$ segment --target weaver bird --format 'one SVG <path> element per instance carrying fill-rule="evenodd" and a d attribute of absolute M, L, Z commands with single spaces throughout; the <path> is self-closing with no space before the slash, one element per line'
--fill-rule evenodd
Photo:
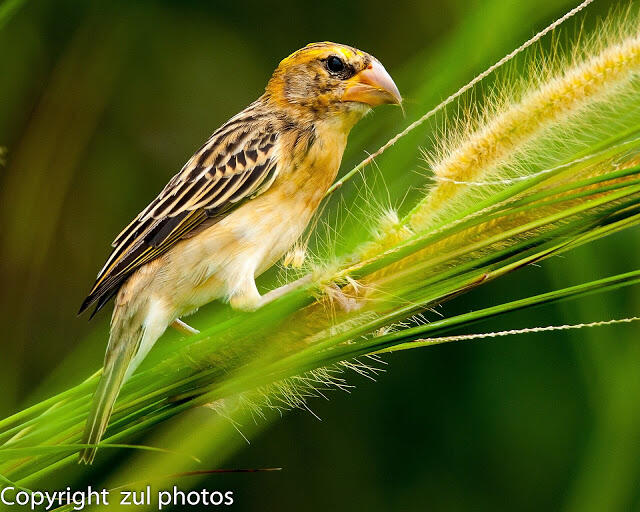
<path fill-rule="evenodd" d="M 275 70 L 262 96 L 215 131 L 150 204 L 114 239 L 112 252 L 79 312 L 96 303 L 96 313 L 115 295 L 110 335 L 102 372 L 84 432 L 83 443 L 97 445 L 104 433 L 121 387 L 169 325 L 189 329 L 180 319 L 212 300 L 223 299 L 239 310 L 254 310 L 287 290 L 280 288 L 261 297 L 254 279 L 277 261 L 302 234 L 336 176 L 351 128 L 375 105 L 401 103 L 400 92 L 380 62 L 367 53 L 345 45 L 325 42 L 310 44 L 284 59 Z M 92 463 L 96 448 L 87 448 L 80 453 L 80 462 Z"/>

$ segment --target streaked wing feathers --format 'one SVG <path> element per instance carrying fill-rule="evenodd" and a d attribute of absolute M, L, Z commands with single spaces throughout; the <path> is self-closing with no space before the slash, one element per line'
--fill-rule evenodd
<path fill-rule="evenodd" d="M 271 185 L 277 174 L 276 136 L 270 124 L 256 122 L 254 115 L 248 124 L 246 111 L 244 119 L 240 114 L 221 127 L 170 181 L 162 191 L 116 238 L 112 244 L 114 249 L 98 276 L 94 286 L 80 308 L 80 313 L 97 301 L 94 314 L 106 304 L 132 272 L 166 252 L 180 240 L 193 234 L 203 226 L 210 226 L 221 219 L 244 201 L 261 193 Z"/>

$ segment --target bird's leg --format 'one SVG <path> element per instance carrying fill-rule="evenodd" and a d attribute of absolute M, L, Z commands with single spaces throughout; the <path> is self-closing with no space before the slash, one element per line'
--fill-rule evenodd
<path fill-rule="evenodd" d="M 242 288 L 240 292 L 235 293 L 230 299 L 230 305 L 235 309 L 243 311 L 254 311 L 266 305 L 283 296 L 295 288 L 308 284 L 312 281 L 312 275 L 308 274 L 292 282 L 270 291 L 264 295 L 260 296 L 253 279 Z M 187 335 L 196 335 L 201 332 L 179 319 L 177 319 L 171 323 L 171 327 L 180 332 Z"/>
<path fill-rule="evenodd" d="M 262 307 L 279 298 L 283 296 L 293 290 L 301 286 L 308 284 L 312 282 L 312 274 L 308 274 L 292 282 L 277 288 L 268 292 L 264 295 L 260 297 L 260 302 L 258 307 Z"/>
<path fill-rule="evenodd" d="M 177 318 L 171 325 L 171 327 L 180 332 L 187 335 L 196 335 L 200 333 L 200 331 L 190 326 L 181 320 Z"/>
<path fill-rule="evenodd" d="M 230 299 L 230 305 L 235 309 L 246 311 L 254 311 L 266 305 L 283 296 L 289 292 L 301 286 L 308 284 L 312 282 L 312 274 L 307 274 L 299 279 L 270 291 L 264 295 L 260 295 L 253 280 L 245 286 L 243 290 L 233 295 Z"/>

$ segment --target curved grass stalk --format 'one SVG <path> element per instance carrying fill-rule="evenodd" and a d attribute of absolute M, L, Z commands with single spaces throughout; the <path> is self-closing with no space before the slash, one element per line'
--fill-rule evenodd
<path fill-rule="evenodd" d="M 286 339 L 286 344 L 293 353 L 290 357 L 283 357 L 282 346 L 267 339 L 261 351 L 251 333 L 264 319 L 257 319 L 247 328 L 244 321 L 239 319 L 226 325 L 223 334 L 214 329 L 207 335 L 190 341 L 180 355 L 166 358 L 160 368 L 142 373 L 125 389 L 111 429 L 112 435 L 106 442 L 113 442 L 196 405 L 236 393 L 286 377 L 290 374 L 378 350 L 386 343 L 405 341 L 412 336 L 423 336 L 426 327 L 420 327 L 372 339 L 373 341 L 355 344 L 351 341 L 368 332 L 374 332 L 381 326 L 392 324 L 409 316 L 416 310 L 416 303 L 410 303 L 403 307 L 395 307 L 385 315 L 379 314 L 344 331 L 323 342 L 307 348 L 294 350 L 293 338 L 300 330 L 276 328 L 262 329 L 259 335 L 271 331 L 271 335 Z M 439 286 L 426 286 L 430 293 L 419 298 L 426 303 L 440 302 L 452 294 L 481 283 L 555 252 L 569 242 L 563 241 L 558 245 L 557 238 L 551 237 L 555 245 L 530 253 L 515 250 L 515 256 L 489 266 L 472 266 L 460 276 L 453 276 Z M 2 473 L 22 483 L 33 481 L 17 478 L 32 470 L 35 463 L 41 472 L 57 467 L 56 457 L 41 458 L 15 466 L 7 475 L 4 469 Z M 61 418 L 56 418 L 53 423 L 29 433 L 13 444 L 36 445 L 57 429 L 60 436 Z M 85 406 L 74 410 L 70 428 L 63 433 L 59 442 L 72 442 L 80 434 Z M 469 318 L 462 316 L 428 324 L 430 329 L 447 329 L 470 322 Z M 515 305 L 519 307 L 540 303 L 559 295 L 553 293 L 547 296 L 534 298 Z M 484 315 L 509 310 L 516 306 L 510 305 L 472 315 L 475 320 Z M 185 366 L 185 360 L 200 361 L 197 365 L 206 367 L 193 373 L 193 367 Z M 239 359 L 238 352 L 245 353 L 249 348 L 255 357 Z M 286 315 L 292 310 L 275 303 L 273 307 Z M 638 277 L 634 275 L 621 278 L 624 282 L 635 283 Z M 597 286 L 619 285 L 621 281 L 617 278 Z M 274 312 L 260 311 L 257 316 L 270 317 Z M 232 348 L 220 334 L 234 339 Z M 591 291 L 591 287 L 579 287 L 578 292 Z M 141 395 L 139 389 L 154 390 Z M 191 375 L 181 379 L 179 375 L 186 372 Z M 128 411 L 138 409 L 133 415 Z M 633 204 L 639 203 L 637 196 Z M 222 375 L 227 377 L 220 381 Z"/>
<path fill-rule="evenodd" d="M 543 333 L 558 331 L 572 330 L 632 323 L 640 321 L 640 317 L 629 317 L 627 318 L 607 320 L 574 324 L 555 325 L 487 332 L 421 339 L 397 345 L 377 351 L 376 354 L 389 353 L 421 347 L 459 341 L 484 340 L 494 338 L 524 334 Z"/>

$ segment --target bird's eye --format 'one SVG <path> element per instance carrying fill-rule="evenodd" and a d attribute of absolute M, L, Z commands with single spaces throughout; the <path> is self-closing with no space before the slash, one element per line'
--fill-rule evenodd
<path fill-rule="evenodd" d="M 338 73 L 343 71 L 345 67 L 344 62 L 340 58 L 335 56 L 332 56 L 327 59 L 327 67 L 330 72 L 334 73 Z"/>

